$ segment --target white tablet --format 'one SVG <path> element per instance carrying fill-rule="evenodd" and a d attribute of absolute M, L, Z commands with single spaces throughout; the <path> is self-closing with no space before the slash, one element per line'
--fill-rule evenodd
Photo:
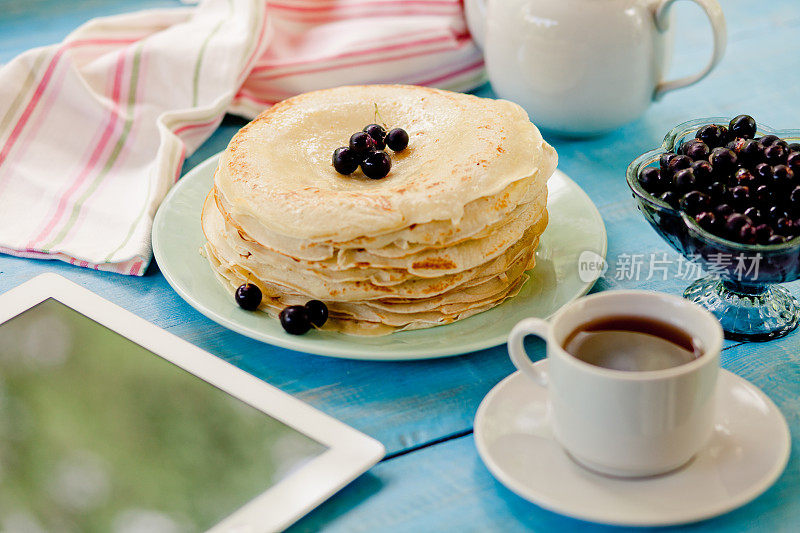
<path fill-rule="evenodd" d="M 257 532 L 282 530 L 380 460 L 385 448 L 378 442 L 181 339 L 57 275 L 44 274 L 0 295 L 0 531 L 68 531 L 151 532 L 204 531 Z"/>

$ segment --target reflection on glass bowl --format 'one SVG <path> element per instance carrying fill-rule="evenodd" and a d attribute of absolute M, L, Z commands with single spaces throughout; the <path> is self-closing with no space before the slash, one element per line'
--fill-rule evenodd
<path fill-rule="evenodd" d="M 644 217 L 667 243 L 689 260 L 699 263 L 709 275 L 694 282 L 684 292 L 684 296 L 708 309 L 720 320 L 727 338 L 739 340 L 761 341 L 786 335 L 797 326 L 800 308 L 796 299 L 784 288 L 776 284 L 800 279 L 800 238 L 795 238 L 781 244 L 767 245 L 737 243 L 711 233 L 700 227 L 694 219 L 644 190 L 638 179 L 640 171 L 645 167 L 658 163 L 660 156 L 664 153 L 677 150 L 681 143 L 694 137 L 696 130 L 706 124 L 728 125 L 730 118 L 710 117 L 685 122 L 670 130 L 659 148 L 646 152 L 634 160 L 627 169 L 627 181 Z M 776 130 L 759 124 L 757 136 L 773 134 L 790 143 L 800 141 L 800 130 Z"/>

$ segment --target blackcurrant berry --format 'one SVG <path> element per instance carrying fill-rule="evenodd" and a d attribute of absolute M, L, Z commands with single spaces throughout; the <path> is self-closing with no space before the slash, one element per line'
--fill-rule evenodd
<path fill-rule="evenodd" d="M 756 121 L 750 115 L 739 115 L 731 120 L 728 128 L 731 135 L 737 137 L 751 139 L 755 136 L 757 129 Z"/>
<path fill-rule="evenodd" d="M 364 131 L 354 133 L 350 138 L 349 145 L 350 149 L 357 154 L 364 154 L 377 148 L 377 144 L 373 138 Z"/>
<path fill-rule="evenodd" d="M 751 167 L 761 162 L 763 158 L 763 148 L 759 143 L 752 139 L 748 139 L 742 144 L 737 153 L 739 163 L 746 166 Z"/>
<path fill-rule="evenodd" d="M 659 199 L 663 201 L 673 208 L 677 208 L 680 197 L 679 194 L 674 191 L 669 190 L 659 195 Z"/>
<path fill-rule="evenodd" d="M 786 162 L 787 156 L 788 154 L 785 148 L 781 145 L 776 143 L 766 147 L 764 150 L 764 154 L 763 157 L 765 162 L 772 165 L 782 164 Z"/>
<path fill-rule="evenodd" d="M 744 210 L 743 214 L 751 219 L 755 223 L 759 223 L 763 219 L 762 214 L 755 206 L 751 206 Z"/>
<path fill-rule="evenodd" d="M 775 221 L 775 232 L 780 234 L 787 235 L 792 235 L 795 230 L 792 220 L 788 218 L 784 217 L 779 219 Z"/>
<path fill-rule="evenodd" d="M 727 136 L 727 128 L 714 124 L 710 124 L 700 128 L 696 133 L 696 138 L 704 142 L 711 149 L 725 145 L 728 141 Z"/>
<path fill-rule="evenodd" d="M 362 170 L 366 176 L 372 179 L 380 179 L 385 177 L 389 172 L 391 168 L 391 160 L 388 154 L 382 151 L 372 151 L 367 154 L 361 164 Z"/>
<path fill-rule="evenodd" d="M 730 215 L 734 213 L 733 208 L 729 204 L 723 203 L 716 206 L 713 211 L 717 217 L 724 220 Z"/>
<path fill-rule="evenodd" d="M 773 170 L 771 166 L 765 163 L 760 163 L 755 166 L 754 171 L 756 176 L 760 182 L 765 183 L 771 183 L 773 176 Z"/>
<path fill-rule="evenodd" d="M 771 168 L 773 172 L 772 183 L 777 190 L 786 190 L 792 187 L 794 177 L 794 173 L 790 168 L 785 165 L 777 165 Z"/>
<path fill-rule="evenodd" d="M 245 283 L 238 287 L 235 293 L 235 302 L 243 309 L 251 311 L 257 309 L 261 302 L 262 298 L 262 292 L 257 285 L 250 283 Z"/>
<path fill-rule="evenodd" d="M 309 331 L 311 324 L 305 307 L 297 305 L 293 305 L 285 308 L 280 312 L 279 317 L 283 329 L 288 333 L 295 335 L 302 335 Z"/>
<path fill-rule="evenodd" d="M 800 173 L 800 151 L 792 151 L 787 155 L 786 165 L 790 167 L 794 172 L 796 174 Z"/>
<path fill-rule="evenodd" d="M 763 209 L 769 209 L 775 202 L 774 195 L 771 189 L 766 185 L 759 185 L 756 189 L 754 198 L 757 204 Z"/>
<path fill-rule="evenodd" d="M 681 210 L 692 216 L 699 214 L 699 213 L 707 210 L 710 204 L 710 198 L 704 193 L 694 190 L 696 191 L 691 191 L 682 196 L 679 202 L 679 206 Z"/>
<path fill-rule="evenodd" d="M 780 140 L 777 136 L 773 135 L 766 135 L 762 137 L 761 137 L 758 142 L 763 146 L 761 147 L 766 147 L 771 145 Z"/>
<path fill-rule="evenodd" d="M 387 133 L 386 138 L 386 145 L 395 152 L 403 151 L 408 145 L 409 141 L 409 137 L 407 132 L 401 128 L 394 128 Z"/>
<path fill-rule="evenodd" d="M 710 148 L 703 142 L 699 140 L 692 140 L 682 145 L 684 155 L 685 155 L 695 161 L 707 160 L 710 153 Z"/>
<path fill-rule="evenodd" d="M 737 169 L 733 177 L 734 183 L 737 185 L 745 185 L 752 186 L 756 184 L 757 179 L 755 175 L 749 170 L 744 167 Z"/>
<path fill-rule="evenodd" d="M 744 244 L 755 244 L 757 239 L 757 235 L 755 226 L 751 224 L 744 224 L 739 230 L 734 240 Z"/>
<path fill-rule="evenodd" d="M 800 186 L 794 188 L 791 192 L 789 196 L 789 205 L 792 210 L 796 213 L 800 213 Z"/>
<path fill-rule="evenodd" d="M 719 147 L 712 150 L 709 160 L 715 171 L 717 171 L 718 175 L 728 175 L 736 169 L 738 160 L 736 154 L 731 150 L 723 147 Z"/>
<path fill-rule="evenodd" d="M 793 170 L 789 167 L 785 165 L 777 165 L 773 167 L 773 173 L 774 177 L 780 179 L 785 182 L 790 182 L 794 179 L 795 175 Z"/>
<path fill-rule="evenodd" d="M 304 305 L 309 321 L 314 325 L 321 328 L 327 320 L 329 312 L 326 304 L 318 300 L 311 300 Z"/>
<path fill-rule="evenodd" d="M 672 152 L 666 152 L 660 156 L 659 162 L 659 166 L 662 176 L 672 177 L 672 173 L 669 168 L 669 164 L 670 160 L 678 155 Z"/>
<path fill-rule="evenodd" d="M 709 162 L 705 160 L 701 160 L 699 161 L 694 161 L 690 166 L 699 184 L 700 183 L 708 183 L 712 181 L 713 175 L 713 168 Z"/>
<path fill-rule="evenodd" d="M 776 205 L 772 205 L 774 206 L 769 207 L 767 212 L 767 216 L 768 220 L 774 222 L 782 218 L 788 218 L 789 214 L 781 207 Z"/>
<path fill-rule="evenodd" d="M 766 243 L 773 234 L 772 228 L 767 224 L 762 224 L 756 225 L 756 240 L 761 243 Z"/>
<path fill-rule="evenodd" d="M 689 157 L 682 155 L 676 155 L 675 157 L 671 158 L 668 164 L 668 169 L 673 175 L 680 170 L 687 169 L 691 166 L 692 161 Z"/>
<path fill-rule="evenodd" d="M 381 125 L 377 124 L 370 124 L 362 130 L 372 137 L 376 142 L 376 148 L 379 150 L 383 150 L 386 145 L 385 143 L 386 131 Z"/>
<path fill-rule="evenodd" d="M 723 183 L 718 181 L 712 183 L 706 187 L 706 192 L 714 199 L 719 200 L 723 199 L 726 195 L 728 191 L 728 187 Z"/>
<path fill-rule="evenodd" d="M 359 159 L 351 149 L 347 147 L 340 147 L 335 150 L 333 155 L 332 162 L 334 167 L 337 172 L 344 175 L 348 175 L 354 172 L 358 167 L 359 163 Z"/>
<path fill-rule="evenodd" d="M 725 148 L 727 148 L 737 153 L 741 146 L 741 145 L 744 141 L 744 139 L 739 138 L 735 138 L 728 142 L 725 146 Z"/>
<path fill-rule="evenodd" d="M 691 168 L 685 168 L 680 170 L 679 170 L 673 175 L 672 182 L 674 187 L 677 191 L 686 192 L 696 189 L 696 178 Z"/>
<path fill-rule="evenodd" d="M 732 204 L 740 209 L 745 208 L 748 204 L 750 200 L 750 191 L 749 187 L 745 186 L 734 186 L 729 191 L 729 195 Z"/>
<path fill-rule="evenodd" d="M 726 232 L 730 235 L 735 235 L 739 232 L 740 228 L 746 225 L 752 225 L 752 221 L 744 215 L 739 213 L 734 213 L 727 216 L 725 220 L 725 228 Z"/>
<path fill-rule="evenodd" d="M 645 190 L 651 193 L 660 192 L 662 188 L 661 178 L 659 169 L 655 167 L 646 167 L 639 173 L 639 182 Z"/>
<path fill-rule="evenodd" d="M 716 217 L 713 212 L 706 211 L 702 212 L 695 216 L 695 220 L 699 226 L 707 231 L 712 231 L 716 226 Z"/>

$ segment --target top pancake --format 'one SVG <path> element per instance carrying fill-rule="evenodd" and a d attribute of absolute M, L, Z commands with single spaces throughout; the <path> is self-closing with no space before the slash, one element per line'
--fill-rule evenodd
<path fill-rule="evenodd" d="M 496 195 L 515 182 L 529 177 L 544 184 L 555 168 L 557 159 L 554 149 L 548 145 L 520 107 L 512 103 L 422 87 L 395 85 L 347 86 L 303 94 L 275 105 L 240 130 L 233 138 L 221 158 L 214 182 L 233 218 L 255 217 L 266 230 L 295 239 L 343 242 L 365 236 L 377 236 L 436 220 L 461 221 L 465 205 L 479 198 Z M 336 173 L 330 161 L 335 148 L 347 145 L 350 135 L 373 121 L 407 130 L 410 140 L 407 150 L 391 154 L 392 170 L 382 181 L 366 178 L 360 170 L 348 177 Z M 380 116 L 376 121 L 376 105 Z"/>

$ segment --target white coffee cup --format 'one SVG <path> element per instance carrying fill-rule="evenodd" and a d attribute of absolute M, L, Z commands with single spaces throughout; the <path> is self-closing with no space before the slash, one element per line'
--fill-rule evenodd
<path fill-rule="evenodd" d="M 650 291 L 607 291 L 579 299 L 558 311 L 549 321 L 533 318 L 524 319 L 512 329 L 508 341 L 509 354 L 515 366 L 539 386 L 547 387 L 551 406 L 551 422 L 555 438 L 574 460 L 590 469 L 604 474 L 623 477 L 639 477 L 665 473 L 684 465 L 707 443 L 713 429 L 716 384 L 723 333 L 718 320 L 702 307 L 682 298 Z M 649 371 L 622 371 L 595 366 L 574 357 L 563 348 L 567 336 L 581 326 L 601 317 L 632 316 L 652 319 L 672 325 L 687 333 L 699 342 L 704 352 L 693 361 L 666 369 Z M 523 340 L 529 333 L 543 338 L 547 344 L 547 370 L 533 364 L 524 349 Z"/>
<path fill-rule="evenodd" d="M 465 7 L 468 26 L 475 41 L 483 48 L 489 77 L 496 95 L 516 102 L 528 111 L 532 121 L 540 127 L 570 136 L 592 135 L 608 131 L 638 118 L 652 102 L 667 92 L 696 83 L 709 74 L 723 56 L 726 45 L 726 23 L 719 3 L 715 0 L 692 0 L 704 10 L 711 24 L 714 45 L 710 61 L 699 73 L 674 80 L 664 80 L 668 68 L 672 39 L 669 29 L 669 11 L 675 0 L 465 0 Z"/>

